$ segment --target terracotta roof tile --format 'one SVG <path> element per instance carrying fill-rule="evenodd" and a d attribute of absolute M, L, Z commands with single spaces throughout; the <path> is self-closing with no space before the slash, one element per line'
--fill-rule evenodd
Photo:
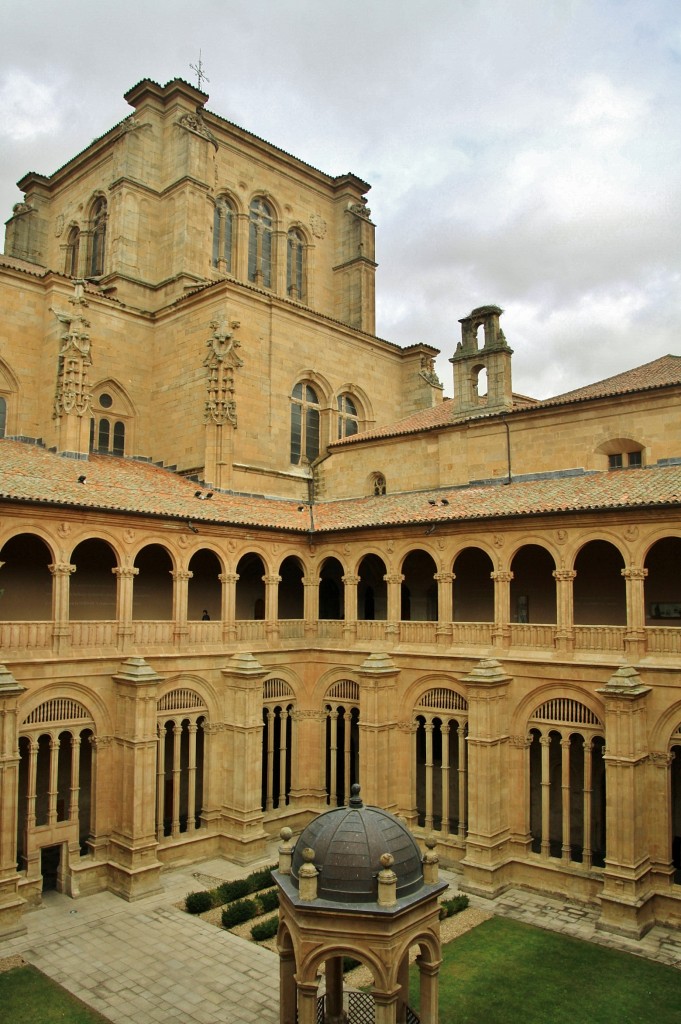
<path fill-rule="evenodd" d="M 376 439 L 407 435 L 461 424 L 480 419 L 544 408 L 681 384 L 681 356 L 667 355 L 643 365 L 578 389 L 544 400 L 537 400 L 527 396 L 514 393 L 512 409 L 505 411 L 486 412 L 483 406 L 477 411 L 455 416 L 452 400 L 446 400 L 433 408 L 421 411 L 387 425 L 363 432 L 328 445 L 331 450 Z"/>
<path fill-rule="evenodd" d="M 228 526 L 244 526 L 306 533 L 311 525 L 308 510 L 301 501 L 216 492 L 209 502 L 197 499 L 194 492 L 206 489 L 177 474 L 148 463 L 93 454 L 87 461 L 61 457 L 38 446 L 5 439 L 0 441 L 0 498 L 13 501 L 163 517 Z M 681 464 L 606 472 L 562 475 L 502 483 L 319 502 L 313 508 L 315 532 L 325 532 L 405 525 L 427 525 L 569 512 L 681 505 Z M 77 483 L 79 475 L 86 475 L 86 484 Z"/>

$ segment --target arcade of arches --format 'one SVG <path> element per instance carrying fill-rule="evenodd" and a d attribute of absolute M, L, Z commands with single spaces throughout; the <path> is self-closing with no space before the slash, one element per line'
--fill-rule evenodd
<path fill-rule="evenodd" d="M 4 869 L 16 871 L 18 898 L 34 902 L 48 884 L 78 896 L 106 887 L 129 899 L 154 890 L 162 863 L 221 852 L 248 860 L 285 824 L 300 830 L 315 812 L 346 803 L 356 781 L 371 802 L 399 814 L 421 840 L 433 833 L 442 859 L 461 865 L 463 887 L 489 895 L 511 884 L 560 889 L 602 901 L 603 926 L 641 935 L 656 918 L 675 921 L 681 909 L 681 702 L 665 708 L 666 657 L 681 650 L 681 619 L 674 616 L 674 583 L 681 567 L 681 537 L 670 530 L 639 538 L 635 550 L 620 539 L 548 531 L 492 543 L 486 533 L 427 545 L 408 537 L 381 549 L 354 541 L 315 549 L 291 541 L 240 548 L 205 536 L 180 545 L 156 532 L 132 550 L 128 538 L 95 527 L 66 547 L 58 530 L 36 532 L 17 523 L 0 547 L 2 587 L 0 637 L 15 670 L 0 679 L 3 706 L 14 715 L 17 757 L 5 774 L 2 810 L 16 819 L 16 830 L 3 840 Z M 619 788 L 650 815 L 650 832 L 636 831 L 634 818 L 608 816 Z M 31 658 L 43 666 L 33 679 Z"/>

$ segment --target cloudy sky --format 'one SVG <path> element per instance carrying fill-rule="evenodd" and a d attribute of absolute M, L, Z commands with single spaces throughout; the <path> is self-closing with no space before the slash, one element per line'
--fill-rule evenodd
<path fill-rule="evenodd" d="M 196 81 L 191 68 L 201 53 L 207 76 L 208 108 L 333 175 L 351 170 L 372 184 L 369 202 L 377 229 L 377 334 L 401 345 L 424 341 L 441 349 L 437 372 L 451 395 L 451 356 L 460 331 L 458 320 L 476 306 L 494 302 L 505 309 L 502 325 L 514 351 L 514 390 L 540 397 L 559 393 L 681 349 L 681 6 L 677 0 L 272 0 L 118 0 L 114 5 L 82 0 L 0 0 L 0 206 L 5 220 L 21 196 L 14 183 L 29 169 L 48 174 L 130 112 L 122 93 L 146 76 L 162 83 L 177 76 Z"/>

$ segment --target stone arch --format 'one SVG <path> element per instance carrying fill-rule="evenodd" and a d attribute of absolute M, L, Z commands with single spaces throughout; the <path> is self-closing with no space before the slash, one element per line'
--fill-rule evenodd
<path fill-rule="evenodd" d="M 494 622 L 494 585 L 491 575 L 495 567 L 493 557 L 486 547 L 476 542 L 460 549 L 454 558 L 452 568 L 456 578 L 453 584 L 453 622 Z"/>
<path fill-rule="evenodd" d="M 117 582 L 113 570 L 118 567 L 119 562 L 116 550 L 108 541 L 100 538 L 90 537 L 82 540 L 75 545 L 71 553 L 71 564 L 76 565 L 76 571 L 71 577 L 69 591 L 69 617 L 73 620 L 115 620 L 117 612 Z"/>
<path fill-rule="evenodd" d="M 50 621 L 53 616 L 52 602 L 53 582 L 50 566 L 56 564 L 52 544 L 42 536 L 45 531 L 33 530 L 13 533 L 4 543 L 0 551 L 0 560 L 5 563 L 0 572 L 0 587 L 2 594 L 0 601 L 0 618 L 4 621 Z"/>
<path fill-rule="evenodd" d="M 520 623 L 555 623 L 557 619 L 557 604 L 555 580 L 552 574 L 556 567 L 555 557 L 547 546 L 541 543 L 532 542 L 520 545 L 516 548 L 510 560 L 510 569 L 513 575 L 510 586 L 511 614 L 512 621 Z"/>
<path fill-rule="evenodd" d="M 171 620 L 173 612 L 173 582 L 172 573 L 177 570 L 174 555 L 165 543 L 150 541 L 138 547 L 134 560 L 134 567 L 140 569 L 133 583 L 133 607 L 132 618 L 136 620 Z"/>
<path fill-rule="evenodd" d="M 434 577 L 438 570 L 438 564 L 436 559 L 426 546 L 420 546 L 406 553 L 401 562 L 401 571 L 404 577 L 401 587 L 401 620 L 438 621 L 438 587 Z"/>
<path fill-rule="evenodd" d="M 574 618 L 575 625 L 626 625 L 626 590 L 621 571 L 625 566 L 625 560 L 620 547 L 611 540 L 596 538 L 584 542 L 577 552 L 574 561 L 574 569 L 577 574 L 573 582 Z"/>
<path fill-rule="evenodd" d="M 222 619 L 222 586 L 219 576 L 224 573 L 224 565 L 220 554 L 208 546 L 197 546 L 189 558 L 187 567 L 192 576 L 188 581 L 187 600 L 188 598 L 187 616 L 190 621 L 201 621 L 207 613 L 211 619 Z"/>

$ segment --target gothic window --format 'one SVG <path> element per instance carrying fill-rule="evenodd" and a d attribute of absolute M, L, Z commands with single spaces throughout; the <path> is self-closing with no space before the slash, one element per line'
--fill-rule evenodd
<path fill-rule="evenodd" d="M 299 382 L 294 388 L 292 393 L 291 416 L 291 463 L 298 465 L 305 458 L 310 462 L 317 458 L 320 448 L 320 408 L 317 393 L 309 383 Z"/>
<path fill-rule="evenodd" d="M 157 791 L 156 824 L 158 841 L 178 839 L 182 833 L 191 833 L 202 827 L 201 814 L 203 809 L 205 728 L 207 721 L 206 706 L 200 695 L 187 688 L 178 688 L 157 700 Z"/>
<path fill-rule="evenodd" d="M 269 205 L 261 198 L 256 198 L 250 203 L 249 218 L 248 280 L 267 288 L 272 288 L 272 251 L 273 229 L 273 213 Z"/>
<path fill-rule="evenodd" d="M 294 726 L 294 693 L 288 683 L 281 679 L 274 678 L 265 681 L 263 688 L 262 788 L 262 811 L 268 812 L 274 809 L 281 809 L 288 803 L 291 786 L 293 736 Z"/>
<path fill-rule="evenodd" d="M 371 492 L 375 496 L 381 496 L 387 493 L 386 477 L 381 473 L 376 473 L 372 474 L 371 481 Z"/>
<path fill-rule="evenodd" d="M 78 277 L 79 270 L 80 232 L 78 227 L 75 226 L 70 229 L 67 239 L 65 266 L 65 274 L 70 277 Z"/>
<path fill-rule="evenodd" d="M 305 296 L 305 243 L 301 232 L 297 229 L 292 229 L 288 231 L 287 242 L 287 296 L 304 302 Z"/>
<path fill-rule="evenodd" d="M 6 425 L 7 403 L 5 397 L 0 396 L 0 437 L 4 437 L 6 432 Z"/>
<path fill-rule="evenodd" d="M 217 201 L 214 214 L 212 263 L 213 267 L 219 267 L 229 274 L 233 272 L 233 260 L 236 214 L 231 202 L 224 197 L 220 197 Z"/>
<path fill-rule="evenodd" d="M 103 391 L 95 397 L 93 410 L 94 416 L 90 424 L 90 450 L 95 452 L 120 456 L 125 455 L 125 443 L 126 425 L 123 417 L 118 414 L 115 407 L 119 403 L 115 402 L 114 397 L 107 391 Z"/>
<path fill-rule="evenodd" d="M 333 684 L 327 693 L 329 703 L 325 704 L 326 727 L 325 746 L 325 773 L 327 802 L 331 807 L 347 805 L 353 784 L 359 781 L 360 738 L 359 725 L 359 686 L 355 681 L 344 679 Z"/>
<path fill-rule="evenodd" d="M 93 277 L 100 276 L 104 273 L 105 250 L 107 215 L 107 204 L 104 198 L 100 196 L 94 204 L 91 217 L 92 227 L 92 234 L 89 267 L 89 275 Z"/>
<path fill-rule="evenodd" d="M 340 439 L 357 434 L 359 429 L 359 420 L 357 407 L 353 398 L 350 394 L 345 393 L 338 396 L 337 402 L 338 410 L 338 439 Z"/>

